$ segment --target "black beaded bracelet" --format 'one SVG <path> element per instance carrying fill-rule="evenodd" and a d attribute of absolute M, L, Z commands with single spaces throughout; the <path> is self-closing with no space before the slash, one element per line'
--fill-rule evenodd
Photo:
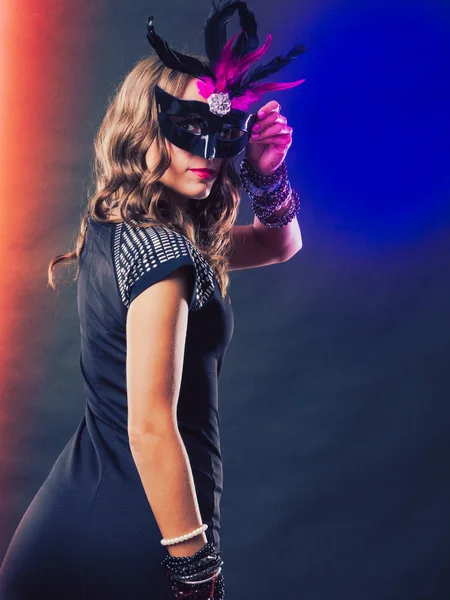
<path fill-rule="evenodd" d="M 257 196 L 253 195 L 248 192 L 254 203 L 257 206 L 263 211 L 267 211 L 272 212 L 278 210 L 289 195 L 291 188 L 289 180 L 285 179 L 282 183 L 278 189 L 270 194 L 263 196 Z"/>
<path fill-rule="evenodd" d="M 171 585 L 171 591 L 173 592 L 175 600 L 181 600 L 185 599 L 194 600 L 225 600 L 225 588 L 222 574 L 221 573 L 210 581 L 194 585 L 189 585 L 185 583 L 174 581 Z"/>
<path fill-rule="evenodd" d="M 241 175 L 241 182 L 244 188 L 256 206 L 260 208 L 260 213 L 264 215 L 268 215 L 282 207 L 284 202 L 290 195 L 291 188 L 289 180 L 287 178 L 287 170 L 284 160 L 277 170 L 280 174 L 280 178 L 271 186 L 262 183 L 254 184 L 251 179 L 257 176 L 260 180 L 269 181 L 277 172 L 270 176 L 265 177 L 258 174 L 249 167 L 245 159 L 242 164 Z"/>
<path fill-rule="evenodd" d="M 252 207 L 253 211 L 259 220 L 266 226 L 270 228 L 277 228 L 284 227 L 294 219 L 300 208 L 300 201 L 297 193 L 293 190 L 287 177 L 287 168 L 284 160 L 274 173 L 268 176 L 263 176 L 252 169 L 249 164 L 246 158 L 241 162 L 241 181 L 244 188 L 252 200 Z M 273 214 L 279 209 L 287 203 L 289 204 L 288 209 L 281 215 Z"/>
<path fill-rule="evenodd" d="M 188 570 L 195 567 L 199 564 L 204 564 L 205 561 L 210 562 L 212 557 L 215 560 L 220 553 L 217 553 L 212 542 L 207 542 L 206 544 L 191 556 L 180 557 L 172 556 L 168 553 L 161 563 L 162 567 L 167 567 L 173 570 L 182 571 Z"/>
<path fill-rule="evenodd" d="M 259 193 L 264 193 L 274 186 L 281 183 L 287 176 L 287 168 L 285 159 L 271 175 L 262 175 L 251 168 L 247 159 L 244 159 L 241 164 L 240 171 L 244 184 L 246 179 L 259 189 Z"/>
<path fill-rule="evenodd" d="M 290 205 L 286 212 L 280 216 L 281 215 L 269 215 L 260 211 L 253 201 L 252 206 L 253 211 L 260 221 L 268 228 L 277 228 L 284 227 L 294 219 L 300 209 L 300 201 L 296 191 L 292 189 Z"/>
<path fill-rule="evenodd" d="M 221 557 L 221 553 L 216 551 L 212 542 L 209 542 L 193 555 L 186 557 L 174 557 L 168 554 L 160 564 L 166 569 L 166 573 L 171 582 L 172 589 L 175 593 L 175 597 L 181 599 L 189 596 L 190 600 L 196 599 L 201 600 L 208 598 L 215 600 L 224 600 L 224 584 L 221 569 L 223 565 L 223 560 Z M 209 579 L 206 581 L 201 581 L 205 579 Z"/>

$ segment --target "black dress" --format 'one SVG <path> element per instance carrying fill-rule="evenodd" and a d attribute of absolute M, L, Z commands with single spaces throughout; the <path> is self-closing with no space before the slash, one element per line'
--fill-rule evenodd
<path fill-rule="evenodd" d="M 123 223 L 105 224 L 89 218 L 85 241 L 81 255 L 77 292 L 81 339 L 80 366 L 84 382 L 86 406 L 82 419 L 19 523 L 0 569 L 0 599 L 8 600 L 172 600 L 169 584 L 160 563 L 168 551 L 160 543 L 161 535 L 146 495 L 130 450 L 127 427 L 126 358 L 126 315 L 131 302 L 140 292 L 182 265 L 191 265 L 195 280 L 189 313 L 182 379 L 177 412 L 179 429 L 190 460 L 202 519 L 208 526 L 206 537 L 220 550 L 220 501 L 222 490 L 222 463 L 219 434 L 218 379 L 226 349 L 232 337 L 234 325 L 232 308 L 228 298 L 223 299 L 211 266 L 185 236 L 161 226 L 143 229 Z"/>

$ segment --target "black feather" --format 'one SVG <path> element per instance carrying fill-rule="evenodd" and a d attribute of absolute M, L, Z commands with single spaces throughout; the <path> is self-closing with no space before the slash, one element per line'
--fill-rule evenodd
<path fill-rule="evenodd" d="M 236 40 L 233 47 L 233 56 L 240 57 L 256 49 L 259 44 L 259 39 L 257 33 L 257 25 L 253 12 L 248 9 L 246 2 L 239 0 L 218 0 L 217 4 L 212 0 L 213 5 L 205 21 L 204 29 L 205 49 L 211 68 L 214 70 L 221 56 L 224 47 L 227 42 L 227 34 L 226 30 L 228 22 L 233 14 L 238 11 L 242 31 Z"/>
<path fill-rule="evenodd" d="M 164 64 L 170 68 L 190 75 L 201 79 L 206 76 L 215 80 L 214 74 L 209 67 L 196 58 L 178 52 L 169 47 L 168 43 L 155 33 L 152 16 L 147 19 L 147 38 L 150 44 Z"/>
<path fill-rule="evenodd" d="M 247 89 L 248 87 L 256 82 L 266 78 L 270 75 L 279 71 L 286 67 L 293 60 L 306 51 L 306 46 L 303 44 L 298 44 L 285 56 L 278 56 L 265 65 L 254 67 L 254 66 L 249 69 L 240 84 L 243 90 Z"/>
<path fill-rule="evenodd" d="M 213 70 L 219 60 L 227 40 L 227 35 L 226 30 L 228 21 L 235 12 L 235 3 L 231 0 L 218 0 L 217 4 L 212 0 L 213 5 L 205 21 L 204 28 L 204 33 L 205 49 L 210 65 Z"/>
<path fill-rule="evenodd" d="M 257 34 L 257 25 L 254 13 L 250 10 L 245 2 L 239 2 L 240 6 L 238 8 L 239 13 L 240 25 L 243 30 L 236 40 L 233 47 L 233 55 L 236 60 L 257 49 L 259 45 L 259 38 Z"/>

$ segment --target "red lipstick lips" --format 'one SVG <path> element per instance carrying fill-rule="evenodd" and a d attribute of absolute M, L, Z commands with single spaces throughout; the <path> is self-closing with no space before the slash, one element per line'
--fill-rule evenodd
<path fill-rule="evenodd" d="M 190 170 L 201 178 L 204 179 L 209 179 L 213 178 L 216 174 L 216 171 L 212 169 L 203 168 L 201 169 L 190 169 Z"/>

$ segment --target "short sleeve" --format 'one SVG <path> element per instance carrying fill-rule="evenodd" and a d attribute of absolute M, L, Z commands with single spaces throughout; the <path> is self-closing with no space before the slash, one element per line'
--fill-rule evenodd
<path fill-rule="evenodd" d="M 117 282 L 123 304 L 128 308 L 133 300 L 145 289 L 163 278 L 182 265 L 189 265 L 193 267 L 194 285 L 191 299 L 189 305 L 189 311 L 199 310 L 213 295 L 215 286 L 213 270 L 206 260 L 193 245 L 188 238 L 178 232 L 174 231 L 162 226 L 152 226 L 147 228 L 133 227 L 127 223 L 122 222 L 116 225 L 116 230 L 114 234 L 114 263 Z"/>

